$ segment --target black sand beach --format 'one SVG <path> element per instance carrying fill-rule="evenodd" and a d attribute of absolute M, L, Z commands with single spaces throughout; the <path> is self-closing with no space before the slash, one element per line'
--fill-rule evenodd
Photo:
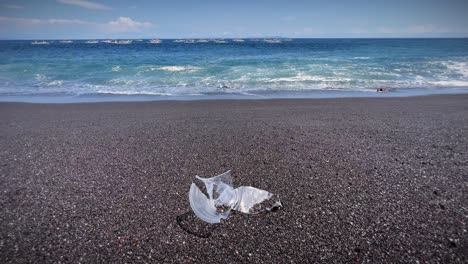
<path fill-rule="evenodd" d="M 468 95 L 400 98 L 190 101 L 77 104 L 36 104 L 0 103 L 0 263 L 53 262 L 165 262 L 194 263 L 264 262 L 271 263 L 300 262 L 338 262 L 355 263 L 410 262 L 467 263 L 468 175 Z M 191 224 L 188 191 L 194 175 L 213 176 L 231 169 L 236 186 L 250 185 L 279 194 L 285 207 L 273 213 L 258 215 L 232 214 L 226 222 L 199 233 L 199 224 Z"/>

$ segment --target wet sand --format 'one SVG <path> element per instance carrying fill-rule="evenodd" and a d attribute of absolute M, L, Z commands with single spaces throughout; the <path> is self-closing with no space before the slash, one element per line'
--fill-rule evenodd
<path fill-rule="evenodd" d="M 0 262 L 163 262 L 191 263 L 262 262 L 274 263 L 297 262 L 424 262 L 459 263 L 467 261 L 468 175 L 468 94 L 403 98 L 184 101 L 74 104 L 36 104 L 0 103 Z M 235 185 L 251 185 L 280 195 L 285 208 L 275 212 L 259 215 L 232 214 L 228 221 L 216 226 L 204 227 L 189 215 L 188 191 L 194 175 L 212 176 L 231 169 Z"/>

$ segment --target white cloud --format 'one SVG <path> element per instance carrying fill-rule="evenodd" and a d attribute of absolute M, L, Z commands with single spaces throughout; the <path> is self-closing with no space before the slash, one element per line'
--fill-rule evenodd
<path fill-rule="evenodd" d="M 139 22 L 132 19 L 128 17 L 120 17 L 116 20 L 103 23 L 99 23 L 87 21 L 76 19 L 58 19 L 54 18 L 50 19 L 22 18 L 8 17 L 0 16 L 0 25 L 5 24 L 30 27 L 30 26 L 53 25 L 64 25 L 87 26 L 92 26 L 104 33 L 137 33 L 150 28 L 154 27 L 155 25 L 149 22 Z"/>
<path fill-rule="evenodd" d="M 132 18 L 126 17 L 119 17 L 117 20 L 108 22 L 102 25 L 103 29 L 108 30 L 112 32 L 141 32 L 142 30 L 150 28 L 154 26 L 155 25 L 149 22 L 140 22 L 130 19 Z"/>
<path fill-rule="evenodd" d="M 111 10 L 112 8 L 108 6 L 98 3 L 85 0 L 55 0 L 58 2 L 64 4 L 73 5 L 89 9 L 98 10 Z"/>
<path fill-rule="evenodd" d="M 24 7 L 19 5 L 13 4 L 6 4 L 2 5 L 2 7 L 10 9 L 23 9 Z"/>
<path fill-rule="evenodd" d="M 46 23 L 51 24 L 67 24 L 84 25 L 89 25 L 96 24 L 91 22 L 75 19 L 48 19 L 47 21 L 46 19 Z"/>
<path fill-rule="evenodd" d="M 94 23 L 76 19 L 46 19 L 24 18 L 20 18 L 8 17 L 0 16 L 0 23 L 11 23 L 19 25 L 32 25 L 59 24 L 70 24 L 87 25 L 96 24 Z"/>
<path fill-rule="evenodd" d="M 14 24 L 23 25 L 34 25 L 41 24 L 42 20 L 38 19 L 20 18 L 8 17 L 0 16 L 0 24 L 10 23 Z"/>

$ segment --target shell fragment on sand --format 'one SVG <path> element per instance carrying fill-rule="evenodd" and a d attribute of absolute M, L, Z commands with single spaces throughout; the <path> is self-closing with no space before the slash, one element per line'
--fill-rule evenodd
<path fill-rule="evenodd" d="M 202 192 L 196 184 L 192 182 L 189 194 L 189 199 L 190 205 L 195 214 L 202 220 L 209 223 L 220 223 L 221 219 L 227 219 L 231 210 L 235 210 L 243 213 L 254 214 L 266 211 L 271 211 L 283 206 L 277 196 L 267 191 L 249 186 L 243 186 L 236 188 L 233 187 L 230 170 L 226 172 L 211 178 L 203 178 L 196 175 L 196 179 L 201 181 L 206 189 L 206 194 Z"/>

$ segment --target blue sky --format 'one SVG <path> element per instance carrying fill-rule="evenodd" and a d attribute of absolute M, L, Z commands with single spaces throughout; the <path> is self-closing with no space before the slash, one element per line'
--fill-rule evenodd
<path fill-rule="evenodd" d="M 81 39 L 104 38 L 174 38 L 251 37 L 274 36 L 323 38 L 333 37 L 468 37 L 468 0 L 308 0 L 181 0 L 160 1 L 156 0 L 136 0 L 132 1 L 110 0 L 0 0 L 0 39 Z"/>

